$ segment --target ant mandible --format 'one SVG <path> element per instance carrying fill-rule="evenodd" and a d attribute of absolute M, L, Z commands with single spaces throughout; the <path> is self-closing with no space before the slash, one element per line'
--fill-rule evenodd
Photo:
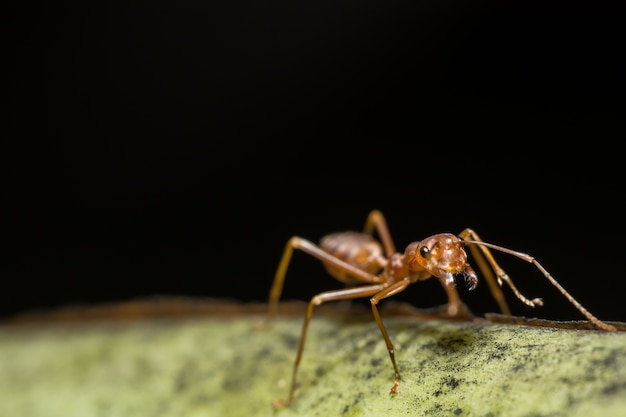
<path fill-rule="evenodd" d="M 274 406 L 284 406 L 292 402 L 295 393 L 297 371 L 302 355 L 309 323 L 315 306 L 331 301 L 370 297 L 373 315 L 385 341 L 396 377 L 389 393 L 397 394 L 401 375 L 396 364 L 394 347 L 380 316 L 377 306 L 379 301 L 403 291 L 411 284 L 434 276 L 439 279 L 447 295 L 448 315 L 455 316 L 459 311 L 460 300 L 455 283 L 455 276 L 460 274 L 464 276 L 470 290 L 474 289 L 478 283 L 478 277 L 468 262 L 464 247 L 467 246 L 487 281 L 491 292 L 503 314 L 511 314 L 500 287 L 506 283 L 518 299 L 530 307 L 543 305 L 541 298 L 528 299 L 518 291 L 511 279 L 497 263 L 489 249 L 506 253 L 533 264 L 581 313 L 600 329 L 615 332 L 615 327 L 596 318 L 567 292 L 548 272 L 545 268 L 530 255 L 485 242 L 471 229 L 467 228 L 456 236 L 450 233 L 436 234 L 418 242 L 410 243 L 402 254 L 396 251 L 384 217 L 380 211 L 374 209 L 369 214 L 362 232 L 349 231 L 330 234 L 323 237 L 319 246 L 298 236 L 292 237 L 287 243 L 274 278 L 269 297 L 270 320 L 276 315 L 286 273 L 294 248 L 320 259 L 330 275 L 348 286 L 344 289 L 322 292 L 311 298 L 306 312 L 292 373 L 291 385 L 287 399 L 276 401 Z M 374 228 L 382 242 L 373 239 Z"/>

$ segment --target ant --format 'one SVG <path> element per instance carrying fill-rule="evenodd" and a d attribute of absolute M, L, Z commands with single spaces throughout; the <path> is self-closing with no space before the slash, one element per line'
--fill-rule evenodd
<path fill-rule="evenodd" d="M 567 292 L 548 272 L 545 268 L 530 255 L 485 242 L 469 227 L 457 235 L 449 233 L 436 234 L 418 242 L 410 243 L 403 253 L 397 253 L 383 214 L 378 210 L 373 210 L 369 214 L 362 232 L 349 231 L 330 234 L 323 237 L 318 246 L 308 240 L 295 236 L 288 241 L 277 269 L 269 296 L 270 319 L 275 317 L 288 265 L 295 248 L 321 260 L 328 273 L 346 285 L 344 289 L 322 292 L 312 297 L 308 304 L 293 368 L 289 394 L 286 400 L 276 400 L 274 406 L 284 406 L 291 403 L 295 394 L 297 370 L 302 356 L 308 327 L 314 307 L 326 302 L 370 297 L 373 315 L 385 341 L 394 371 L 395 379 L 390 391 L 392 395 L 399 391 L 400 373 L 396 364 L 394 347 L 380 316 L 377 305 L 381 300 L 404 291 L 410 284 L 433 277 L 438 278 L 447 294 L 447 311 L 450 316 L 457 316 L 460 302 L 455 283 L 455 276 L 462 275 L 471 291 L 479 284 L 477 274 L 467 261 L 467 254 L 463 247 L 467 246 L 487 281 L 491 292 L 503 314 L 510 315 L 510 311 L 500 287 L 506 283 L 518 299 L 530 307 L 541 306 L 543 302 L 541 298 L 528 299 L 518 291 L 511 279 L 497 263 L 489 249 L 506 253 L 533 264 L 574 306 L 598 328 L 607 331 L 616 331 L 615 327 L 596 318 Z M 373 238 L 374 229 L 380 238 L 380 242 Z"/>

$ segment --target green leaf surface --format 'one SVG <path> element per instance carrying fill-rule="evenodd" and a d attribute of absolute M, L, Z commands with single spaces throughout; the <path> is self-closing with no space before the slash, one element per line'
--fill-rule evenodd
<path fill-rule="evenodd" d="M 287 396 L 303 315 L 284 314 L 270 327 L 258 326 L 266 318 L 260 308 L 222 309 L 188 315 L 167 314 L 132 320 L 101 316 L 87 320 L 41 320 L 7 323 L 0 326 L 0 416 L 25 417 L 146 416 L 227 417 L 276 416 L 581 416 L 623 417 L 626 413 L 626 333 L 472 321 L 457 321 L 390 315 L 383 318 L 395 348 L 402 379 L 397 396 L 388 395 L 393 382 L 393 371 L 385 344 L 375 321 L 366 315 L 328 314 L 313 315 L 298 376 L 299 384 L 293 404 L 275 410 L 271 401 Z"/>

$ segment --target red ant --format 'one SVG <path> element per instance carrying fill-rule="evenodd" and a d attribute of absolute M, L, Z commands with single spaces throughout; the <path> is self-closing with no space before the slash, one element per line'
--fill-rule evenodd
<path fill-rule="evenodd" d="M 448 315 L 453 316 L 458 315 L 460 302 L 455 283 L 455 275 L 462 274 L 471 291 L 479 282 L 475 271 L 467 262 L 467 255 L 463 247 L 467 246 L 488 282 L 492 294 L 503 314 L 511 314 L 500 287 L 505 282 L 520 301 L 531 307 L 544 305 L 540 298 L 528 299 L 519 292 L 510 278 L 496 262 L 489 249 L 507 253 L 535 265 L 546 278 L 586 317 L 601 330 L 616 331 L 615 327 L 600 320 L 593 315 L 577 301 L 549 274 L 545 268 L 530 255 L 485 242 L 471 229 L 464 229 L 458 236 L 448 233 L 436 234 L 418 242 L 410 243 L 403 253 L 397 253 L 384 217 L 380 211 L 374 209 L 369 215 L 362 232 L 347 231 L 323 236 L 319 246 L 296 235 L 288 241 L 276 272 L 269 296 L 270 316 L 275 317 L 288 265 L 295 248 L 321 260 L 329 274 L 348 286 L 344 289 L 323 292 L 316 295 L 309 302 L 305 317 L 293 370 L 289 394 L 286 400 L 276 401 L 275 406 L 288 405 L 293 400 L 296 384 L 296 374 L 302 355 L 308 326 L 315 306 L 330 301 L 370 297 L 372 311 L 386 344 L 395 374 L 395 381 L 389 393 L 397 394 L 401 375 L 396 364 L 394 347 L 380 316 L 377 306 L 379 301 L 403 291 L 411 284 L 434 276 L 439 279 L 447 295 Z M 374 228 L 381 239 L 381 243 L 373 238 Z"/>

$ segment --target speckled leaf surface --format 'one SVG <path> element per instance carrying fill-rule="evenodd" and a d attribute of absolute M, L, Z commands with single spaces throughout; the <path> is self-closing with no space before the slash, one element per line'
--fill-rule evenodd
<path fill-rule="evenodd" d="M 259 314 L 217 315 L 129 321 L 103 320 L 78 323 L 53 322 L 18 326 L 0 326 L 0 416 L 24 417 L 147 416 L 225 417 L 278 416 L 582 416 L 623 417 L 626 413 L 626 332 L 571 330 L 519 325 L 385 317 L 385 323 L 396 348 L 396 356 L 402 377 L 398 396 L 389 396 L 393 373 L 386 347 L 374 320 L 319 316 L 312 319 L 299 374 L 299 387 L 291 406 L 274 410 L 271 401 L 286 396 L 303 317 L 283 316 L 270 328 L 258 328 Z"/>

